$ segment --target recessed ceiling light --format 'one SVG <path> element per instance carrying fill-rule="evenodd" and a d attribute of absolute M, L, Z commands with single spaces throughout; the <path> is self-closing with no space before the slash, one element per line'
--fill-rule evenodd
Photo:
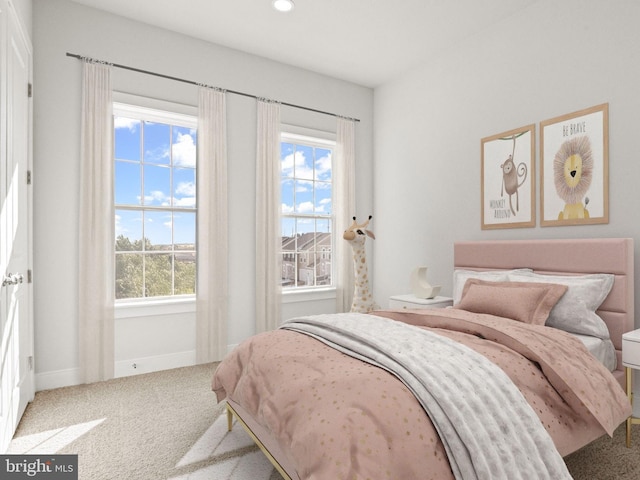
<path fill-rule="evenodd" d="M 294 4 L 293 0 L 273 0 L 272 4 L 275 9 L 281 12 L 288 12 L 294 9 Z"/>

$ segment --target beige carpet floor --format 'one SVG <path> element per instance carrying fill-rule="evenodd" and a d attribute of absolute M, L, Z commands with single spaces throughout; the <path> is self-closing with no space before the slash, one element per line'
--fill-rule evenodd
<path fill-rule="evenodd" d="M 38 392 L 33 402 L 29 404 L 7 453 L 22 454 L 78 454 L 80 480 L 230 479 L 239 480 L 273 480 L 281 478 L 239 425 L 228 435 L 223 405 L 218 405 L 210 386 L 216 363 L 122 378 L 88 385 L 76 386 Z"/>
<path fill-rule="evenodd" d="M 565 458 L 566 463 L 572 476 L 576 480 L 635 480 L 640 479 L 640 425 L 632 425 L 632 443 L 630 448 L 625 447 L 626 432 L 624 424 L 617 428 L 612 439 L 606 435 L 602 437 Z"/>
<path fill-rule="evenodd" d="M 218 405 L 209 385 L 216 364 L 203 365 L 116 379 L 110 381 L 38 392 L 35 399 L 28 407 L 11 444 L 9 453 L 60 454 L 78 454 L 80 480 L 108 480 L 112 479 L 145 480 L 163 479 L 180 480 L 280 480 L 279 476 L 238 424 L 228 433 L 223 405 Z M 624 446 L 624 426 L 618 427 L 613 438 L 603 437 L 565 459 L 574 480 L 640 480 L 640 425 L 634 425 L 632 448 Z"/>

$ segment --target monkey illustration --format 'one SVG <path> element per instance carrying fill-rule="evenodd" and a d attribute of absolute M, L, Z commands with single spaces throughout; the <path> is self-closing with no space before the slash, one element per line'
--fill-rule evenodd
<path fill-rule="evenodd" d="M 527 167 L 524 162 L 520 163 L 517 168 L 513 160 L 513 156 L 511 154 L 503 164 L 499 165 L 503 172 L 503 176 L 501 192 L 501 196 L 503 196 L 505 191 L 509 196 L 509 203 L 512 214 L 515 216 L 516 212 L 513 207 L 512 202 L 512 195 L 516 195 L 516 210 L 519 210 L 519 196 L 518 189 L 525 182 L 527 175 Z M 520 183 L 517 181 L 521 178 Z"/>

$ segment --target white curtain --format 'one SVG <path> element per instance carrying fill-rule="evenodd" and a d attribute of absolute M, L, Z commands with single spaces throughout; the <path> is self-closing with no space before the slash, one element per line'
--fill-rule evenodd
<path fill-rule="evenodd" d="M 226 123 L 226 92 L 200 86 L 197 143 L 197 207 L 198 211 L 197 236 L 197 266 L 196 341 L 196 363 L 203 363 L 221 360 L 226 353 L 227 346 L 228 298 L 228 209 L 227 178 Z"/>
<path fill-rule="evenodd" d="M 280 196 L 281 181 L 280 176 L 280 104 L 258 98 L 257 105 L 257 148 L 256 171 L 256 333 L 272 330 L 278 327 L 281 321 L 281 244 L 280 213 L 281 209 Z"/>
<path fill-rule="evenodd" d="M 349 244 L 342 239 L 342 233 L 351 225 L 353 216 L 356 215 L 355 206 L 355 120 L 346 118 L 337 117 L 337 125 L 335 173 L 336 183 L 335 187 L 336 223 L 336 273 L 334 278 L 336 286 L 336 312 L 345 312 L 350 311 L 354 285 L 353 262 L 352 250 Z"/>
<path fill-rule="evenodd" d="M 81 380 L 84 384 L 114 378 L 114 248 L 115 236 L 114 229 L 113 174 L 113 131 L 111 70 L 109 66 L 88 61 L 83 61 L 80 178 L 79 250 L 79 360 Z"/>

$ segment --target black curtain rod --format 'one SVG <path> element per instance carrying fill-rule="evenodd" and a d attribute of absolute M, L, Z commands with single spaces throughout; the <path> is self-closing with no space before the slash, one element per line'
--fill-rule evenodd
<path fill-rule="evenodd" d="M 124 65 L 107 62 L 103 62 L 99 60 L 95 60 L 89 57 L 84 56 L 67 52 L 67 56 L 83 60 L 86 59 L 104 63 L 114 67 L 167 79 L 193 85 L 199 86 L 204 84 L 189 80 L 150 71 Z M 299 109 L 336 117 L 341 117 L 341 115 L 294 104 L 283 102 L 277 102 L 282 105 Z M 258 96 L 242 92 L 226 89 L 224 89 L 226 92 L 237 95 L 258 99 Z M 349 118 L 356 122 L 360 122 L 359 119 L 348 117 L 342 117 L 345 118 Z"/>

